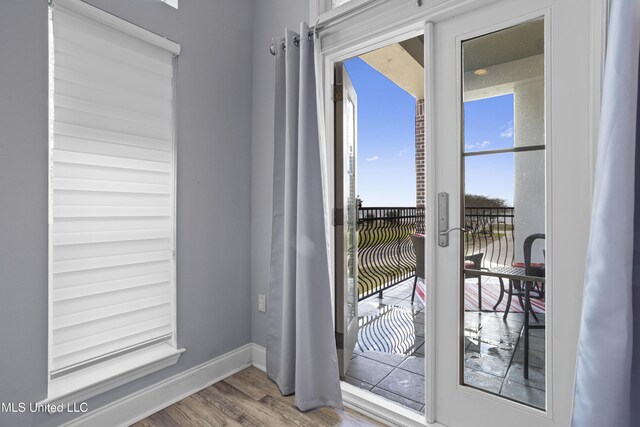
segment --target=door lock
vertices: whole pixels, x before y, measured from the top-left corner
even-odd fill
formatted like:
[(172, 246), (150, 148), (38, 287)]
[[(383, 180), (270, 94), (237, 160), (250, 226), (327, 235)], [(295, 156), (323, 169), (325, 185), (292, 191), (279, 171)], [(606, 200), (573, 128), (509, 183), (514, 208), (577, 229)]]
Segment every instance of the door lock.
[(449, 233), (456, 230), (467, 233), (469, 231), (462, 227), (449, 228), (449, 194), (446, 192), (440, 192), (438, 195), (438, 243), (440, 247), (447, 247), (449, 244)]

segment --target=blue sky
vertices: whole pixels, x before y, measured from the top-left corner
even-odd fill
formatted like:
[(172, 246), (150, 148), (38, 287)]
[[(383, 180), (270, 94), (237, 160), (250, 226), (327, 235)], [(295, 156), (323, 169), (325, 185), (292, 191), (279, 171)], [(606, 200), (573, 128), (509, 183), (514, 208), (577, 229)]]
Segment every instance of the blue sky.
[[(344, 62), (357, 94), (358, 102), (358, 192), (365, 207), (390, 206), (415, 206), (415, 99), (359, 58)], [(507, 95), (483, 100), (465, 103), (465, 151), (475, 151), (513, 147), (513, 95)], [(466, 192), (504, 198), (512, 204), (513, 194), (513, 154), (470, 157), (466, 162)]]
[[(468, 152), (509, 148), (513, 147), (513, 94), (464, 103), (465, 143), (465, 151)], [(483, 195), (505, 199), (508, 205), (513, 206), (514, 154), (510, 153), (467, 157), (465, 164), (465, 193)]]
[(355, 58), (344, 63), (357, 93), (358, 105), (358, 193), (362, 199), (364, 207), (407, 206), (415, 206), (415, 99), (359, 58)]

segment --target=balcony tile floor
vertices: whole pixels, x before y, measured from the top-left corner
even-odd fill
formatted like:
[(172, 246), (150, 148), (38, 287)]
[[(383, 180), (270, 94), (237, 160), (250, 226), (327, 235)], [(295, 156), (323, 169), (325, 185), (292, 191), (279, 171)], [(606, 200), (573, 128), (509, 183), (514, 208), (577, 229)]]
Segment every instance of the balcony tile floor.
[[(423, 304), (417, 300), (411, 304), (412, 278), (385, 292), (382, 300), (375, 295), (359, 303), (359, 335), (354, 354), (344, 380), (349, 383), (398, 403), (415, 411), (423, 413), (425, 408), (424, 345), (424, 328), (425, 316)], [(465, 312), (465, 355), (464, 380), (467, 385), (485, 390), (539, 408), (544, 408), (545, 400), (544, 343), (544, 330), (530, 330), (530, 357), (529, 380), (523, 378), (523, 343), (521, 336), (524, 318), (522, 313), (510, 313), (506, 321), (502, 319), (502, 312)], [(544, 323), (544, 314), (540, 320)]]

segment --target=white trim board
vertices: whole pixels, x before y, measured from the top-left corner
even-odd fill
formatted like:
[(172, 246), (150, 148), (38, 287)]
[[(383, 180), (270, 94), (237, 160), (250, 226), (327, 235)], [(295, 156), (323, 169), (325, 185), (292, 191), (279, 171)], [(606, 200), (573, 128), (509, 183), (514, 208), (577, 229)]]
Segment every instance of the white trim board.
[(247, 344), (213, 359), (113, 402), (79, 417), (63, 425), (63, 427), (80, 426), (103, 427), (128, 426), (181, 400), (252, 365), (254, 344)]
[(252, 343), (252, 362), (253, 366), (262, 371), (266, 373), (266, 348), (257, 344)]
[(342, 393), (345, 406), (387, 425), (406, 427), (446, 427), (438, 423), (427, 423), (424, 415), (420, 415), (409, 409), (375, 394), (344, 382), (341, 382)]

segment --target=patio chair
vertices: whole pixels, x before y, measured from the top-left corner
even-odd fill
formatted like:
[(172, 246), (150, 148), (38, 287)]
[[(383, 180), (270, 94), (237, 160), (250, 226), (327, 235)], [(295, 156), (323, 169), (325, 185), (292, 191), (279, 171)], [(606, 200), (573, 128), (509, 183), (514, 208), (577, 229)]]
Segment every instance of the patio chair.
[[(465, 256), (464, 261), (465, 259), (464, 269), (483, 270), (489, 270), (481, 268), (484, 253), (477, 253), (471, 255)], [(479, 311), (482, 311), (482, 289), (481, 285), (482, 275), (479, 273), (467, 273), (465, 270), (464, 277), (465, 279), (472, 278), (477, 278), (478, 294), (478, 305)]]
[[(411, 301), (412, 305), (414, 301), (418, 278), (425, 279), (424, 250), (424, 235), (420, 234), (411, 234), (410, 237), (416, 256), (416, 264), (414, 281)], [(465, 269), (468, 268), (476, 270), (482, 270), (481, 266), (484, 253), (477, 253), (465, 257)], [(482, 309), (482, 304), (481, 299), (482, 295), (481, 290), (481, 275), (476, 273), (465, 273), (465, 278), (478, 278), (478, 284), (479, 306), (480, 312)]]
[(415, 274), (411, 302), (413, 304), (415, 296), (417, 281), (419, 277), (423, 279), (425, 278), (424, 251), (424, 240), (425, 236), (420, 234), (410, 234), (410, 239), (413, 245), (414, 250), (416, 257), (416, 261)]
[[(499, 278), (501, 287), (499, 297), (494, 307), (494, 311), (499, 305), (503, 298), (504, 294), (508, 294), (507, 303), (503, 317), (506, 321), (509, 312), (513, 296), (517, 297), (523, 312), (529, 311), (537, 322), (537, 317), (531, 306), (526, 311), (523, 299), (524, 293), (524, 286), (530, 286), (537, 294), (537, 296), (529, 296), (536, 298), (544, 298), (544, 285), (522, 283), (518, 280), (509, 279), (509, 284), (508, 291), (505, 287), (502, 277)], [(545, 239), (545, 234), (541, 233), (537, 233), (531, 235), (526, 238), (523, 245), (524, 259), (524, 263), (515, 263), (512, 268), (516, 274), (523, 274), (529, 276), (533, 276), (544, 277), (545, 273), (545, 269), (544, 264), (532, 263), (531, 258), (532, 247), (535, 240), (540, 239)]]
[[(524, 245), (524, 256), (525, 274), (528, 276), (541, 277), (545, 277), (546, 273), (544, 264), (535, 264), (531, 262), (531, 255), (533, 243), (538, 239), (546, 239), (545, 234), (541, 233), (529, 235), (525, 240)], [(524, 368), (523, 377), (528, 380), (529, 372), (529, 349), (530, 345), (529, 340), (529, 335), (530, 329), (544, 329), (546, 324), (530, 325), (529, 319), (525, 309), (525, 315), (523, 332), (524, 338), (524, 355), (523, 360)], [(538, 319), (531, 308), (530, 298), (533, 297), (529, 291), (529, 299), (526, 300), (525, 304), (532, 314), (534, 318), (538, 321)], [(536, 283), (526, 282), (523, 285), (523, 292), (527, 289), (535, 290)], [(539, 284), (540, 286), (537, 290), (538, 294), (537, 298), (544, 298), (544, 288), (543, 284)], [(543, 248), (543, 257), (547, 257)]]
[[(541, 233), (537, 233), (531, 235), (526, 238), (523, 246), (525, 275), (539, 277), (545, 277), (545, 264), (531, 263), (531, 256), (533, 243), (538, 239), (545, 239), (545, 234)], [(539, 285), (536, 290), (539, 298), (544, 298), (544, 284), (534, 284)], [(547, 256), (543, 248), (543, 258)]]

